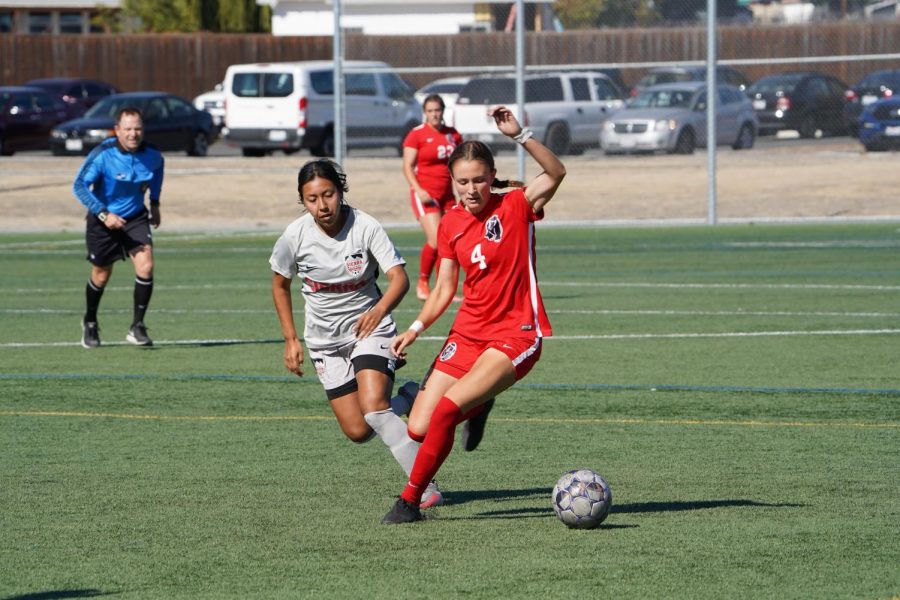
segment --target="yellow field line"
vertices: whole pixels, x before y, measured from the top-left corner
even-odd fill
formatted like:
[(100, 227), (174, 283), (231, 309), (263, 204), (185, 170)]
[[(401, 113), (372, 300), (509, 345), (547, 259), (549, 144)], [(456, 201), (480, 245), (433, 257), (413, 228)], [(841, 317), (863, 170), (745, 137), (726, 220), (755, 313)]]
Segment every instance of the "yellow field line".
[[(491, 418), (492, 422), (523, 424), (577, 424), (629, 425), (714, 426), (759, 427), (785, 427), (806, 428), (815, 427), (877, 429), (900, 429), (900, 424), (893, 423), (799, 421), (723, 420), (681, 419), (596, 418), (563, 418), (557, 417), (539, 418), (501, 418)], [(132, 420), (177, 421), (318, 421), (331, 420), (333, 416), (313, 415), (242, 415), (226, 416), (204, 415), (148, 415), (124, 413), (85, 412), (69, 411), (0, 411), (0, 417), (59, 417), (108, 418)]]

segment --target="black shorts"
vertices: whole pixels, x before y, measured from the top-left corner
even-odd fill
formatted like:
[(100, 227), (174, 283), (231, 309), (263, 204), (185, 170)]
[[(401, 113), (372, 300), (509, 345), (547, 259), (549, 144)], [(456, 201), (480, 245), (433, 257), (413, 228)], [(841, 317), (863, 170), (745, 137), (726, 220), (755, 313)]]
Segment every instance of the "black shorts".
[(94, 265), (100, 267), (111, 265), (118, 260), (124, 260), (129, 255), (146, 245), (152, 246), (152, 236), (148, 211), (144, 210), (128, 219), (122, 230), (112, 230), (108, 228), (92, 213), (88, 213), (86, 219), (86, 230), (87, 260)]

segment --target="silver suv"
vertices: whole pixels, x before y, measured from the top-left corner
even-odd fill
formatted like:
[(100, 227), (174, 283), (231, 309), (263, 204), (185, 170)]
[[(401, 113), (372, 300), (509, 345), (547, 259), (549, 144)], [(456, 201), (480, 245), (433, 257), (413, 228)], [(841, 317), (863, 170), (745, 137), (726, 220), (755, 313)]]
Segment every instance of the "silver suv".
[[(608, 76), (598, 72), (559, 72), (525, 76), (525, 116), (516, 114), (519, 121), (534, 131), (536, 137), (558, 155), (582, 153), (586, 147), (597, 147), (602, 122), (612, 113), (624, 105), (624, 94)], [(474, 78), (460, 90), (456, 105), (455, 127), (466, 139), (477, 139), (495, 146), (509, 145), (511, 141), (499, 133), (488, 115), (489, 108), (496, 105), (506, 105), (516, 113), (515, 78), (511, 74), (498, 76)]]

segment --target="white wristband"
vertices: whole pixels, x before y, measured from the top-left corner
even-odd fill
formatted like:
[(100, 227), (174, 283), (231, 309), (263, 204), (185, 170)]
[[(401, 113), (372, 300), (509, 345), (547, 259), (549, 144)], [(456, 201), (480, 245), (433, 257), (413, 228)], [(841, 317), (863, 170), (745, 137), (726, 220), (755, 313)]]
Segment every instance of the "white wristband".
[(415, 331), (417, 334), (421, 334), (424, 331), (425, 327), (422, 321), (416, 320), (410, 325), (409, 330)]
[(535, 134), (531, 129), (523, 128), (518, 135), (512, 137), (513, 140), (520, 144), (523, 144)]

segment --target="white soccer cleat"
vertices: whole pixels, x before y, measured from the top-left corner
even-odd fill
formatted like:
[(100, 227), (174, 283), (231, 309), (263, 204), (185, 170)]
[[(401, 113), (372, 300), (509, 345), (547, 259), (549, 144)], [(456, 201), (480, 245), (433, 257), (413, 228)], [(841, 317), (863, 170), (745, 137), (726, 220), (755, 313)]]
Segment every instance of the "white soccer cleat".
[(444, 505), (444, 498), (435, 481), (433, 479), (427, 486), (420, 503), (420, 507), (421, 509)]

